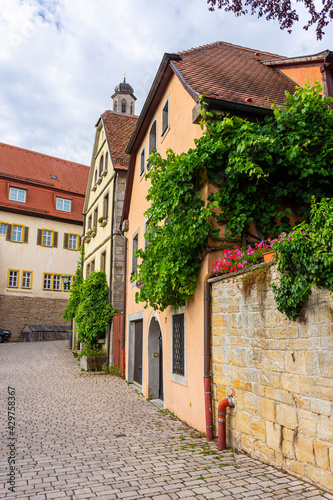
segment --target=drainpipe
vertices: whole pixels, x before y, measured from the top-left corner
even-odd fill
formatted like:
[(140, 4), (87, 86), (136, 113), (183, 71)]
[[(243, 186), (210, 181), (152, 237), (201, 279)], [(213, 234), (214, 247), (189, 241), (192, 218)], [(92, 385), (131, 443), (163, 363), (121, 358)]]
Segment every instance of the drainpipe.
[(123, 312), (122, 335), (122, 346), (121, 369), (121, 375), (124, 380), (125, 378), (125, 336), (126, 314), (126, 289), (127, 267), (127, 239), (125, 235), (124, 234), (123, 228), (121, 228), (121, 235), (124, 240), (124, 278), (123, 301)]
[[(109, 288), (109, 304), (112, 304), (112, 286), (113, 280), (112, 282), (113, 260), (113, 244), (114, 218), (114, 214), (116, 209), (115, 206), (115, 196), (117, 176), (117, 171), (115, 171), (113, 182), (112, 208), (111, 229), (111, 234), (110, 257), (110, 265)], [(108, 325), (107, 348), (107, 365), (111, 364), (110, 363), (110, 353), (111, 331), (112, 321), (109, 321)]]
[(234, 389), (231, 389), (231, 394), (225, 399), (221, 401), (218, 406), (218, 450), (221, 451), (226, 449), (226, 407), (234, 407), (235, 405), (233, 397), (236, 395)]
[(206, 437), (207, 441), (213, 440), (213, 425), (212, 402), (211, 378), (210, 369), (211, 360), (210, 345), (210, 332), (211, 328), (210, 321), (211, 316), (210, 311), (210, 285), (207, 280), (212, 276), (209, 274), (206, 279), (204, 285), (204, 355), (204, 395), (205, 405), (206, 427)]

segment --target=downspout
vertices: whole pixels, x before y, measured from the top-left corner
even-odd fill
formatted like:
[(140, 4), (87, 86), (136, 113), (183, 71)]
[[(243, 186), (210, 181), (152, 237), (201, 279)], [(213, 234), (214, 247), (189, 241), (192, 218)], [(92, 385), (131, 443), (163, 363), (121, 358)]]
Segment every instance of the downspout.
[(123, 311), (122, 334), (122, 346), (121, 369), (121, 375), (124, 380), (125, 378), (125, 336), (126, 314), (126, 288), (127, 266), (127, 239), (122, 228), (121, 229), (121, 235), (124, 240), (124, 277), (123, 300)]
[(206, 428), (206, 437), (207, 441), (213, 440), (213, 424), (212, 401), (211, 378), (210, 369), (211, 362), (210, 335), (211, 326), (210, 321), (211, 316), (210, 311), (210, 285), (207, 280), (212, 276), (209, 274), (206, 279), (204, 285), (204, 355), (204, 394), (205, 406)]
[[(117, 176), (117, 171), (115, 171), (113, 182), (112, 208), (111, 229), (111, 234), (110, 257), (110, 265), (109, 288), (109, 304), (113, 305), (112, 304), (112, 287), (113, 279), (112, 281), (113, 261), (113, 245), (114, 241), (113, 240), (114, 224), (115, 202), (115, 196)], [(109, 321), (108, 324), (107, 348), (107, 365), (111, 364), (110, 363), (110, 351), (111, 335), (111, 331), (112, 321)]]

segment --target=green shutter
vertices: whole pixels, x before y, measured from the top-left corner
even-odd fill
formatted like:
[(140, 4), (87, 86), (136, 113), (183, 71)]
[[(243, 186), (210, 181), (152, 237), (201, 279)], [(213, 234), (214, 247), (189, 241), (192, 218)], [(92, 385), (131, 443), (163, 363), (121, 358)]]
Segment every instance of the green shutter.
[(29, 229), (29, 227), (24, 227), (24, 234), (23, 241), (24, 243), (28, 243)]
[(11, 241), (12, 231), (12, 226), (11, 224), (7, 224), (6, 231), (6, 239), (7, 241)]
[(64, 233), (64, 240), (63, 247), (64, 249), (68, 249), (68, 242), (69, 236), (68, 238), (68, 233)]
[(53, 247), (56, 248), (57, 248), (58, 242), (58, 232), (55, 232), (54, 230), (53, 237)]
[(37, 245), (41, 245), (42, 243), (42, 231), (43, 230), (39, 229), (37, 231)]

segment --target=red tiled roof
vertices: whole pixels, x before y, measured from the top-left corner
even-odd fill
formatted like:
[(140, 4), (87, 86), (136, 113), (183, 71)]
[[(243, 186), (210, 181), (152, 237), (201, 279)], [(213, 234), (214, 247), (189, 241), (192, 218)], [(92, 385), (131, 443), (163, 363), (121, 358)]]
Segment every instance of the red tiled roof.
[[(39, 214), (48, 217), (65, 219), (69, 221), (83, 221), (82, 211), (89, 170), (88, 166), (64, 160), (16, 147), (0, 143), (0, 209), (19, 211), (23, 213)], [(9, 187), (15, 187), (27, 190), (26, 203), (20, 203), (9, 200)], [(56, 210), (55, 205), (57, 197), (71, 200), (71, 212), (67, 212)]]
[[(9, 176), (25, 182), (31, 182), (51, 187), (55, 189), (67, 191), (84, 195), (85, 193), (89, 170), (88, 166), (68, 161), (47, 155), (1, 143), (0, 144), (0, 176)], [(56, 176), (56, 179), (52, 179), (51, 175)]]
[(133, 115), (125, 114), (118, 112), (107, 110), (101, 116), (104, 126), (111, 156), (114, 166), (117, 170), (117, 167), (124, 170), (123, 166), (127, 169), (129, 161), (129, 155), (125, 153), (127, 145), (137, 123), (138, 117)]
[(278, 104), (284, 104), (284, 91), (294, 93), (295, 89), (293, 82), (274, 69), (265, 65), (260, 61), (269, 60), (280, 60), (281, 56), (222, 42), (214, 43), (179, 53), (181, 60), (172, 62), (190, 87), (199, 95), (203, 94), (208, 97), (269, 108), (273, 100)]

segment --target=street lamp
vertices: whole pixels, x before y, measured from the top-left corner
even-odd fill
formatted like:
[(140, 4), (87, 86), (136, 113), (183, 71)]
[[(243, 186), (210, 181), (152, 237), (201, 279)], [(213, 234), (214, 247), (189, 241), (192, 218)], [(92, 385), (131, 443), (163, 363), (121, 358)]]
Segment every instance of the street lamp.
[(63, 286), (65, 291), (69, 290), (70, 280), (70, 276), (65, 274), (66, 275), (62, 275)]

